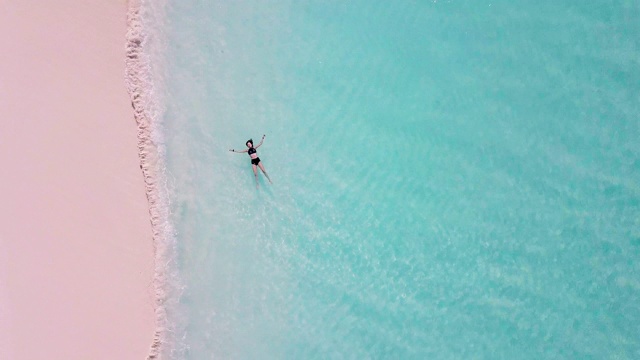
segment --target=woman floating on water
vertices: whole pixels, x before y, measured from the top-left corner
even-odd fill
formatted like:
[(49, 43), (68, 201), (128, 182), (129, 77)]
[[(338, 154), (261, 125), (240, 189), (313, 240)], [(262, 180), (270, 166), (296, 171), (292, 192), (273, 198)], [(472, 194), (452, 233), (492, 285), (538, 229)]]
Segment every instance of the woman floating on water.
[(248, 153), (251, 158), (251, 162), (256, 181), (256, 185), (259, 186), (258, 180), (258, 176), (257, 167), (259, 167), (269, 181), (269, 183), (272, 183), (261, 162), (257, 154), (257, 150), (256, 149), (260, 147), (264, 140), (265, 136), (263, 134), (262, 139), (258, 145), (254, 148), (252, 139), (250, 139), (246, 142), (247, 150), (235, 151), (233, 148), (228, 151), (239, 153)]

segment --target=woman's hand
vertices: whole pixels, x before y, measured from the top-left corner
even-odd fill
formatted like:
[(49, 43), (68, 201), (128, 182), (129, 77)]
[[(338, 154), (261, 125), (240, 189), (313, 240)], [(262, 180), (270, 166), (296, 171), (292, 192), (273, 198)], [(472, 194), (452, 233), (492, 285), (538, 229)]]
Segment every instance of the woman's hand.
[(231, 152), (235, 152), (235, 150), (233, 149), (228, 150)]

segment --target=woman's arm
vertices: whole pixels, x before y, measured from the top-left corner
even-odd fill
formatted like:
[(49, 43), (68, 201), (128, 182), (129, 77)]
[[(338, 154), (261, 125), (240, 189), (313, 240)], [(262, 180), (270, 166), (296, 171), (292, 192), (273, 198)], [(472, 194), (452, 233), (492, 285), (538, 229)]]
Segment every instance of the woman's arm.
[(266, 135), (263, 135), (263, 136), (260, 142), (257, 146), (255, 146), (256, 149), (261, 146), (263, 142)]
[(249, 150), (248, 149), (244, 150), (241, 150), (237, 151), (233, 149), (228, 150), (231, 152), (240, 153), (245, 153)]

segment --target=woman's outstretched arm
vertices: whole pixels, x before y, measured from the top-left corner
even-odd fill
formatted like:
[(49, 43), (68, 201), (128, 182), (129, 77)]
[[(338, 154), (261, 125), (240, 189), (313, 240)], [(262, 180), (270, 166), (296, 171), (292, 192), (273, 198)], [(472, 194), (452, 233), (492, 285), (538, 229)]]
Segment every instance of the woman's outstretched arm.
[(244, 150), (237, 150), (231, 149), (228, 151), (238, 153), (245, 153), (249, 150), (248, 149)]
[(261, 146), (263, 142), (266, 135), (263, 135), (261, 140), (259, 144), (256, 146), (255, 147), (256, 149)]

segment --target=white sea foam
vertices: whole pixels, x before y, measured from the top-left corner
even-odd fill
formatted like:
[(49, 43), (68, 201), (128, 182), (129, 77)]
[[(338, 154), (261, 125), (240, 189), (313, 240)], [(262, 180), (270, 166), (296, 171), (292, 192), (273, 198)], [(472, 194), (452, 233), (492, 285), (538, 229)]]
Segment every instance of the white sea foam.
[(144, 0), (139, 3), (131, 2), (129, 6), (126, 51), (126, 66), (125, 77), (138, 129), (138, 150), (145, 183), (153, 234), (154, 256), (155, 333), (147, 359), (161, 359), (172, 358), (178, 346), (177, 324), (169, 320), (170, 313), (177, 309), (182, 287), (178, 277), (176, 259), (176, 239), (174, 229), (170, 221), (169, 186), (166, 174), (162, 126), (164, 89), (162, 73), (163, 69), (161, 53), (163, 48), (163, 39), (162, 26), (166, 3), (155, 1), (153, 5)]

